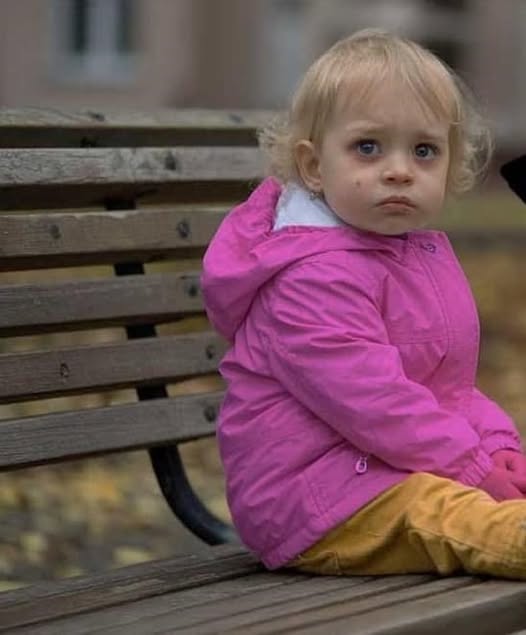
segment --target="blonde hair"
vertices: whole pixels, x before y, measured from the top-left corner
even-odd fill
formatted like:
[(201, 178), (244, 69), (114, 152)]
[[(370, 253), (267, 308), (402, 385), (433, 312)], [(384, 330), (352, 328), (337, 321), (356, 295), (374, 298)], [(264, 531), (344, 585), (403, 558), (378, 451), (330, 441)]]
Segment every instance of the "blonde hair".
[(277, 118), (259, 133), (260, 146), (266, 156), (269, 172), (284, 182), (293, 180), (301, 182), (294, 158), (295, 145), (301, 140), (310, 140), (316, 147), (320, 146), (327, 125), (334, 113), (343, 88), (357, 100), (366, 99), (369, 93), (388, 79), (402, 82), (416, 97), (422, 105), (436, 116), (450, 122), (450, 161), (448, 179), (448, 191), (458, 193), (469, 190), (488, 167), (493, 148), (492, 136), (469, 90), (450, 68), (430, 51), (410, 40), (377, 29), (365, 29), (337, 42), (312, 64), (303, 77), (294, 94), (287, 114)]

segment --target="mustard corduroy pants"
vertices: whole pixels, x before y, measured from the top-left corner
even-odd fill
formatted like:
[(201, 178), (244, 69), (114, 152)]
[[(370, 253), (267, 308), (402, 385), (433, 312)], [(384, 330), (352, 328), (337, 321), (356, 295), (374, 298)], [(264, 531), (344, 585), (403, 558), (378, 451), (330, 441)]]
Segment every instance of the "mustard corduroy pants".
[(514, 579), (526, 579), (526, 500), (505, 501), (498, 503), (483, 491), (425, 473), (417, 473), (383, 493), (345, 522), (331, 531), (321, 540), (288, 565), (304, 571), (330, 575), (375, 575), (417, 573), (435, 573), (446, 575), (462, 571), (474, 574), (483, 574)]

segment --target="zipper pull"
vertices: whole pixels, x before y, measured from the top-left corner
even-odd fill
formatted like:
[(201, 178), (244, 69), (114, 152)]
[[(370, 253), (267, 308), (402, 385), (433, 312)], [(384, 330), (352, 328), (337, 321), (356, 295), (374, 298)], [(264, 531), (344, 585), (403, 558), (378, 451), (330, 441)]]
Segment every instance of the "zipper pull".
[(368, 467), (367, 460), (368, 456), (363, 456), (358, 459), (358, 460), (355, 465), (355, 472), (360, 475), (365, 473), (367, 471)]

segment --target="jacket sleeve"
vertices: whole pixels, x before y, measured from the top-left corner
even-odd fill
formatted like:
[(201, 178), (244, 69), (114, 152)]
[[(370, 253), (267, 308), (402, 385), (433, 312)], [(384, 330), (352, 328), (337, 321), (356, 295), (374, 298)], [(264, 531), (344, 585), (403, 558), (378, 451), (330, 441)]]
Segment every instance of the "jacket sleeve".
[(339, 263), (327, 261), (305, 263), (288, 269), (274, 280), (262, 298), (269, 322), (260, 331), (267, 347), (271, 370), (282, 384), (295, 398), (363, 452), (373, 455), (396, 468), (411, 472), (428, 472), (474, 486), (478, 485), (492, 467), (491, 459), (481, 446), (479, 436), (468, 420), (440, 407), (433, 395), (427, 388), (406, 378), (397, 347), (391, 346), (375, 295), (377, 284), (371, 279), (359, 280)]
[(520, 436), (512, 419), (493, 401), (476, 388), (474, 388), (473, 392), (471, 408), (471, 421), (478, 433), (481, 439), (481, 445), (487, 454), (492, 455), (496, 450), (506, 449), (522, 451)]

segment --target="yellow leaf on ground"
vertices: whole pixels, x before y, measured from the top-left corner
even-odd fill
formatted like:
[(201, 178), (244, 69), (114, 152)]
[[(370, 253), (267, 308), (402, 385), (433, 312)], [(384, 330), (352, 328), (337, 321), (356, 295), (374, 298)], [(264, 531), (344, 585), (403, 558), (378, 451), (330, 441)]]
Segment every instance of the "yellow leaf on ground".
[(123, 546), (113, 550), (113, 563), (117, 566), (122, 566), (140, 563), (154, 559), (154, 554), (151, 552), (143, 549)]

